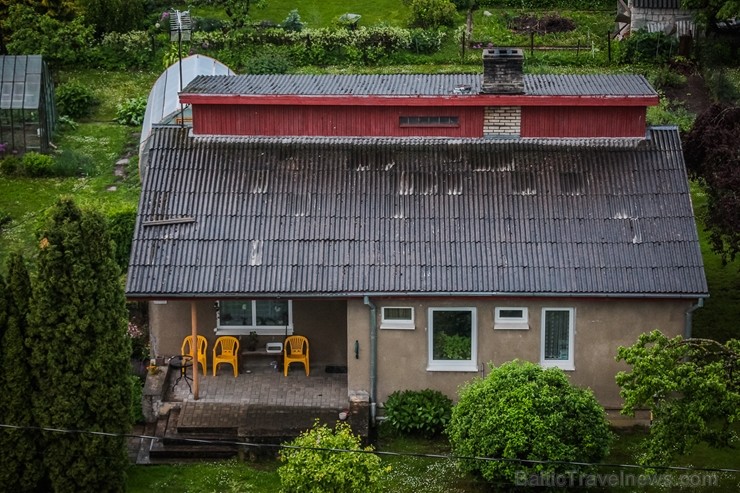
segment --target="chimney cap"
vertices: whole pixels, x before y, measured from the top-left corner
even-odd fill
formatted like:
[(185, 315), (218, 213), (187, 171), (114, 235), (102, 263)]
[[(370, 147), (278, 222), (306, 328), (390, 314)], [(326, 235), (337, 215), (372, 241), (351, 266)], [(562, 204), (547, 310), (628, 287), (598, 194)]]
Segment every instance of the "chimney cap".
[(507, 47), (500, 47), (498, 48), (488, 48), (483, 50), (483, 57), (509, 58), (524, 58), (524, 53), (523, 49), (519, 48)]

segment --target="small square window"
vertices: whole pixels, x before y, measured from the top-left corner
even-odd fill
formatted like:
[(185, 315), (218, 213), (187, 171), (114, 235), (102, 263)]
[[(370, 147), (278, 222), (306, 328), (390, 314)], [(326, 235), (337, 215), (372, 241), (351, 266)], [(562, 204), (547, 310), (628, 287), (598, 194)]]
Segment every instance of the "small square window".
[(383, 307), (382, 312), (381, 329), (394, 329), (413, 330), (415, 329), (414, 318), (414, 311), (413, 307)]
[(495, 307), (494, 328), (496, 330), (529, 330), (528, 319), (528, 308), (524, 307)]

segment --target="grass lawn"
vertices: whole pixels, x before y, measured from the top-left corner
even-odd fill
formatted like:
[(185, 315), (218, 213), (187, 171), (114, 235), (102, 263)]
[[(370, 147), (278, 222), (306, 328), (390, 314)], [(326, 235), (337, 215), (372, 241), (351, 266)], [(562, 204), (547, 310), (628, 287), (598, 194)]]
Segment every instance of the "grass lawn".
[[(455, 461), (442, 458), (421, 457), (422, 454), (437, 455), (446, 455), (451, 452), (446, 438), (429, 439), (385, 434), (381, 431), (376, 450), (417, 455), (381, 455), (384, 464), (392, 466), (387, 478), (383, 489), (397, 493), (480, 493), (490, 491), (499, 485), (487, 484), (459, 471)], [(246, 462), (228, 461), (224, 462), (174, 465), (134, 466), (130, 469), (127, 490), (132, 493), (141, 492), (199, 492), (203, 491), (246, 492), (263, 492), (270, 493), (279, 491), (278, 461)], [(618, 430), (609, 456), (603, 462), (606, 466), (595, 469), (594, 474), (642, 474), (643, 470), (614, 467), (610, 464), (635, 464), (635, 446), (647, 434), (644, 428)], [(737, 449), (712, 449), (701, 445), (690, 457), (679, 459), (675, 465), (702, 468), (738, 468)], [(740, 475), (724, 473), (718, 477), (719, 485), (691, 490), (702, 492), (735, 492), (740, 484)], [(599, 491), (631, 491), (635, 488), (612, 488)], [(643, 491), (676, 491), (672, 489), (654, 487)], [(668, 473), (675, 478), (688, 472), (677, 471)], [(710, 474), (698, 471), (699, 475)]]

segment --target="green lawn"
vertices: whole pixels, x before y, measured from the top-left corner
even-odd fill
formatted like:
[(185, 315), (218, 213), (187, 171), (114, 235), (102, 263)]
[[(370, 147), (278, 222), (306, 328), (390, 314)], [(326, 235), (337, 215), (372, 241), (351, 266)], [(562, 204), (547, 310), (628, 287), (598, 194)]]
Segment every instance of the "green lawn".
[[(278, 461), (242, 462), (235, 461), (174, 465), (134, 466), (130, 469), (127, 490), (132, 493), (143, 492), (200, 492), (204, 491), (277, 493), (279, 489)], [(381, 455), (384, 464), (392, 467), (386, 479), (385, 490), (396, 493), (481, 493), (496, 488), (461, 472), (453, 460), (420, 455), (448, 455), (451, 449), (445, 438), (427, 439), (416, 437), (401, 437), (385, 434), (381, 431), (377, 446), (378, 451), (404, 453), (413, 455)], [(603, 462), (605, 466), (596, 468), (593, 474), (642, 474), (644, 470), (612, 466), (612, 464), (635, 464), (635, 447), (647, 432), (642, 428), (617, 430), (610, 454)], [(691, 456), (677, 460), (676, 466), (703, 468), (738, 468), (737, 449), (712, 449), (701, 445)], [(721, 473), (718, 486), (691, 490), (701, 492), (733, 492), (740, 486), (740, 476), (729, 473)], [(598, 491), (626, 492), (634, 490), (629, 488), (615, 488)], [(688, 473), (684, 471), (664, 472), (675, 477)], [(643, 491), (675, 491), (667, 488), (651, 488)], [(700, 476), (708, 473), (699, 471)]]

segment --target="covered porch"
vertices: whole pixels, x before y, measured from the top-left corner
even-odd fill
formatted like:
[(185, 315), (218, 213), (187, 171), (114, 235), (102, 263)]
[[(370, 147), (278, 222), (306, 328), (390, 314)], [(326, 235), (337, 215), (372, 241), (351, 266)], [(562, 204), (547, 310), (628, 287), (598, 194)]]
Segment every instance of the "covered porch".
[[(224, 458), (238, 455), (271, 454), (277, 450), (271, 447), (241, 446), (235, 444), (276, 444), (292, 439), (311, 427), (316, 420), (331, 425), (344, 418), (357, 432), (367, 436), (369, 412), (366, 396), (348, 395), (347, 374), (328, 372), (322, 367), (312, 368), (308, 377), (300, 365), (292, 366), (286, 378), (280, 368), (275, 369), (269, 364), (250, 366), (236, 377), (226, 367), (214, 377), (211, 372), (199, 375), (199, 398), (195, 400), (192, 390), (192, 383), (180, 377), (180, 372), (166, 365), (158, 375), (148, 375), (144, 398), (145, 415), (148, 421), (149, 434), (155, 439), (142, 439), (138, 445), (136, 462), (141, 464), (187, 460)], [(187, 368), (187, 375), (191, 376), (192, 368)]]

